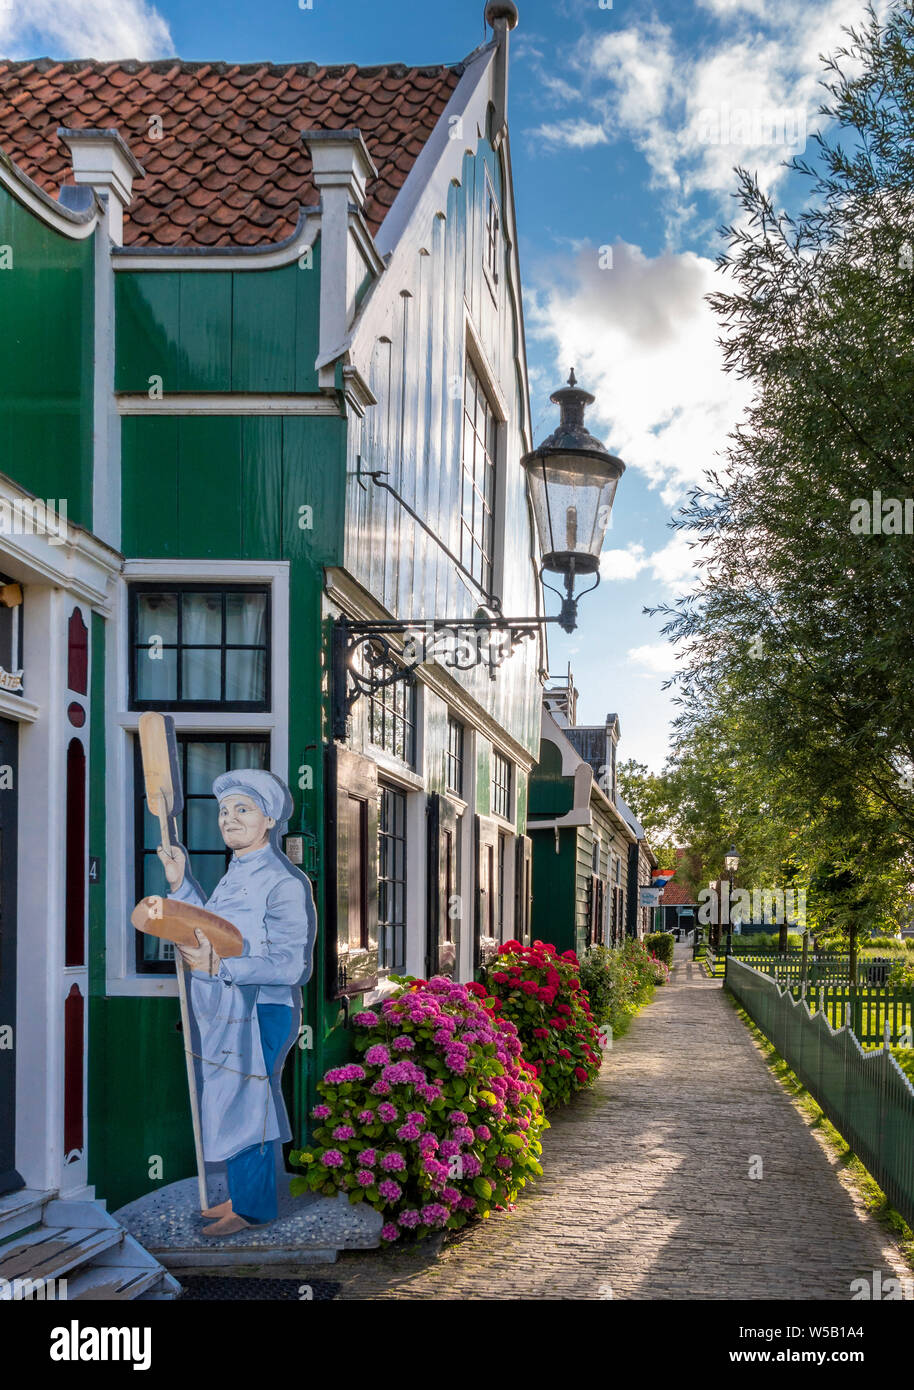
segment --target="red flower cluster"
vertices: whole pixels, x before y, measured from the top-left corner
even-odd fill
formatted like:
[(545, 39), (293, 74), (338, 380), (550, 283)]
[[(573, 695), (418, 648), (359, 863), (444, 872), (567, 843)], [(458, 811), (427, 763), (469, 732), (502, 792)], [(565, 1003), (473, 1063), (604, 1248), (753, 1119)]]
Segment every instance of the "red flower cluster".
[(579, 962), (573, 950), (558, 954), (552, 944), (536, 941), (529, 948), (514, 940), (504, 944), (488, 972), (489, 992), (500, 1004), (503, 1016), (516, 1025), (526, 1059), (534, 1066), (543, 1086), (543, 1102), (548, 1105), (567, 1102), (578, 1088), (592, 1083), (601, 1064), (600, 1037), (593, 1023), (588, 997), (578, 978)]

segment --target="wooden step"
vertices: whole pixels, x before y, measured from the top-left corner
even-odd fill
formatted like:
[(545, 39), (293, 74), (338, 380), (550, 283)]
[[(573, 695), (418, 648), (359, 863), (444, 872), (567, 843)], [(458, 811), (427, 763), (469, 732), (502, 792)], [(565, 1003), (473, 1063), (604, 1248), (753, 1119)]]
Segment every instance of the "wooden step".
[(112, 1266), (92, 1265), (76, 1273), (75, 1277), (67, 1280), (66, 1295), (67, 1301), (135, 1300), (152, 1290), (161, 1283), (164, 1272), (161, 1266), (157, 1263), (143, 1266)]
[(40, 1223), (47, 1203), (56, 1196), (56, 1192), (24, 1188), (16, 1192), (0, 1197), (0, 1245), (12, 1237)]
[(93, 1258), (121, 1242), (124, 1234), (122, 1228), (116, 1226), (99, 1229), (41, 1226), (0, 1247), (0, 1278), (11, 1282), (17, 1278), (56, 1280), (72, 1270), (87, 1265)]

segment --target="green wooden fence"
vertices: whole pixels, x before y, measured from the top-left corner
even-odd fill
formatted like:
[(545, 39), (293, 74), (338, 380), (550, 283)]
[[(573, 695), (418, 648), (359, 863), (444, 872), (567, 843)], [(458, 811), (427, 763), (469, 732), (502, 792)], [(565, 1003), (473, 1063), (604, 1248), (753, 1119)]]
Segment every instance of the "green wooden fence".
[[(739, 958), (776, 979), (782, 984), (793, 983), (799, 985), (802, 975), (802, 956), (793, 954), (786, 956), (767, 953), (742, 953)], [(808, 962), (807, 978), (809, 985), (848, 983), (849, 957), (845, 955), (824, 953), (810, 954)], [(704, 957), (706, 969), (712, 976), (723, 978), (725, 971), (726, 954), (723, 950), (715, 953), (708, 951)], [(861, 962), (860, 970), (869, 970), (871, 962)]]
[(882, 1048), (865, 1051), (851, 1027), (834, 1028), (824, 1012), (811, 1013), (809, 999), (799, 1000), (794, 989), (784, 988), (766, 974), (731, 956), (726, 963), (726, 984), (758, 1027), (763, 1031), (882, 1188), (888, 1198), (909, 1224), (914, 1225), (914, 1090), (891, 1053), (891, 1037), (887, 1026)]

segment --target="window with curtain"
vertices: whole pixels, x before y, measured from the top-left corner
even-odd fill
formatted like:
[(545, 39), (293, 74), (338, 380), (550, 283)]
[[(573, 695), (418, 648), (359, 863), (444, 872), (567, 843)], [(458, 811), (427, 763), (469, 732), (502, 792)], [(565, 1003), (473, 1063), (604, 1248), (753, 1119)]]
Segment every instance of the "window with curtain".
[(260, 711), (269, 709), (270, 599), (269, 586), (186, 584), (131, 584), (130, 589), (130, 702), (133, 709)]

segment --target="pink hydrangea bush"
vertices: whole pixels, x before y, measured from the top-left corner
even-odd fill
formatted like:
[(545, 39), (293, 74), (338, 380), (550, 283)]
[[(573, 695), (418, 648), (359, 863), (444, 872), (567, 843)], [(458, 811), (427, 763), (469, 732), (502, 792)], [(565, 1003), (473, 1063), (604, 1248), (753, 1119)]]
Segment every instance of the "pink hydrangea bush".
[(497, 1016), (497, 1004), (482, 986), (435, 977), (429, 981), (411, 980), (376, 1009), (354, 1014), (355, 1044), (362, 1060), (328, 1070), (318, 1087), (322, 1100), (311, 1112), (317, 1123), (310, 1148), (291, 1154), (292, 1162), (306, 1171), (292, 1179), (292, 1192), (347, 1193), (351, 1202), (366, 1201), (385, 1214), (383, 1240), (394, 1241), (406, 1231), (419, 1236), (438, 1228), (457, 1229), (496, 1205), (509, 1206), (530, 1177), (542, 1174), (540, 1133), (547, 1127), (534, 1066), (524, 1061), (515, 1025)]

